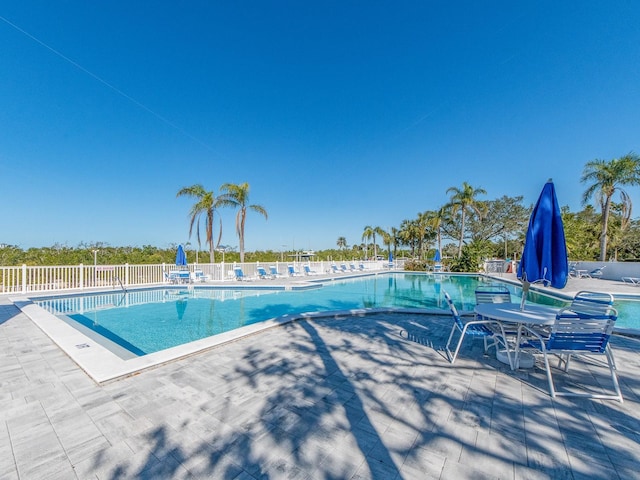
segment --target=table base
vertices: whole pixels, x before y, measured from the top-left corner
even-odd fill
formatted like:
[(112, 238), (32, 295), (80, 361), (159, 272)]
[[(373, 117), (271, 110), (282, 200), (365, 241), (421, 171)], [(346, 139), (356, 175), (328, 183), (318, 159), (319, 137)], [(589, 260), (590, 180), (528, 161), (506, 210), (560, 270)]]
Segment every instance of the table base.
[[(519, 357), (519, 368), (528, 369), (533, 367), (535, 363), (535, 359), (533, 355), (529, 353), (525, 352), (520, 352)], [(509, 365), (509, 360), (507, 355), (506, 350), (497, 349), (496, 354), (497, 360), (504, 364)], [(512, 358), (515, 362), (515, 352), (511, 352)]]

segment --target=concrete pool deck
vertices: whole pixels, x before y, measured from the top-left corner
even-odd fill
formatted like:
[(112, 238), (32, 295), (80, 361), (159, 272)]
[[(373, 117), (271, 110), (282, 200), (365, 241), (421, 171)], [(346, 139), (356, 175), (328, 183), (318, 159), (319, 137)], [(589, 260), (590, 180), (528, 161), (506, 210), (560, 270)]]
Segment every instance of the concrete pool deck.
[[(375, 315), (304, 320), (283, 325), (111, 383), (97, 385), (23, 313), (0, 296), (0, 396), (2, 403), (0, 437), (0, 479), (78, 478), (221, 478), (225, 479), (290, 478), (310, 479), (537, 478), (639, 478), (640, 424), (640, 339), (615, 336), (612, 341), (625, 402), (548, 397), (545, 373), (539, 368), (513, 372), (492, 356), (483, 355), (481, 341), (466, 340), (458, 360), (451, 366), (442, 353), (451, 325), (451, 317), (385, 313)], [(571, 379), (587, 385), (607, 384), (607, 370), (577, 361), (568, 374), (556, 374), (560, 388), (571, 388)], [(577, 279), (579, 290), (609, 285), (601, 280)], [(632, 293), (640, 288), (613, 281)]]

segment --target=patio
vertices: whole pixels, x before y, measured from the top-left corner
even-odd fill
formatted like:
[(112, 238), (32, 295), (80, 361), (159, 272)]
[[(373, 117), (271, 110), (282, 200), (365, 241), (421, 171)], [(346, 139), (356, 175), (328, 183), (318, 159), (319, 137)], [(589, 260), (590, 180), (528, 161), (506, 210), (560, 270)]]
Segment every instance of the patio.
[[(125, 379), (98, 386), (15, 307), (0, 299), (0, 318), (2, 426), (0, 433), (0, 478), (73, 478), (298, 478), (302, 479), (545, 478), (638, 478), (640, 369), (640, 339), (615, 336), (613, 341), (625, 402), (548, 397), (545, 374), (540, 368), (512, 372), (492, 356), (482, 355), (482, 342), (467, 340), (454, 367), (445, 360), (442, 350), (452, 318), (390, 314), (294, 322)], [(592, 385), (596, 380), (576, 362), (569, 373)], [(606, 369), (594, 369), (597, 378), (607, 382)], [(401, 328), (409, 332), (409, 339), (399, 337)], [(560, 387), (565, 375), (556, 375)]]

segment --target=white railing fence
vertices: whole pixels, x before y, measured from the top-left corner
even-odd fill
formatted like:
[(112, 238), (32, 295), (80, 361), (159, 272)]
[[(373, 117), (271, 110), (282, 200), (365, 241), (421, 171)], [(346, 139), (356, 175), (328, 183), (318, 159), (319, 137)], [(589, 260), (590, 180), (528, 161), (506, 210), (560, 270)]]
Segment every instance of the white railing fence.
[[(221, 282), (235, 280), (234, 268), (240, 267), (246, 277), (257, 277), (258, 266), (262, 266), (268, 271), (274, 265), (281, 276), (289, 276), (288, 267), (293, 266), (295, 272), (304, 275), (304, 265), (309, 265), (310, 269), (320, 274), (332, 273), (332, 265), (345, 266), (349, 272), (354, 267), (359, 272), (361, 264), (365, 271), (386, 269), (390, 268), (389, 263), (384, 261), (350, 261), (344, 262), (316, 261), (314, 262), (263, 262), (239, 263), (193, 264), (183, 267), (168, 264), (122, 265), (91, 265), (57, 266), (0, 266), (0, 294), (15, 293), (25, 294), (33, 292), (49, 292), (111, 287), (117, 289), (135, 286), (156, 285), (168, 282), (171, 272), (178, 270), (188, 270), (192, 279), (203, 278), (208, 281)], [(391, 268), (403, 269), (404, 261), (394, 261)]]

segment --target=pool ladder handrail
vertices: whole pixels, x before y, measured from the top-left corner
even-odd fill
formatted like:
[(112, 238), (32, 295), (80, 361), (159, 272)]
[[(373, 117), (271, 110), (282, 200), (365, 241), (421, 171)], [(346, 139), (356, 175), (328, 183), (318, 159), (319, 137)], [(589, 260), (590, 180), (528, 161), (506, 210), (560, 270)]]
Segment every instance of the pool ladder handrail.
[[(117, 281), (119, 284), (124, 293), (127, 293), (127, 291), (123, 284), (121, 280), (118, 276), (114, 276), (114, 280), (118, 280)], [(114, 285), (115, 287), (115, 283), (114, 281)]]

